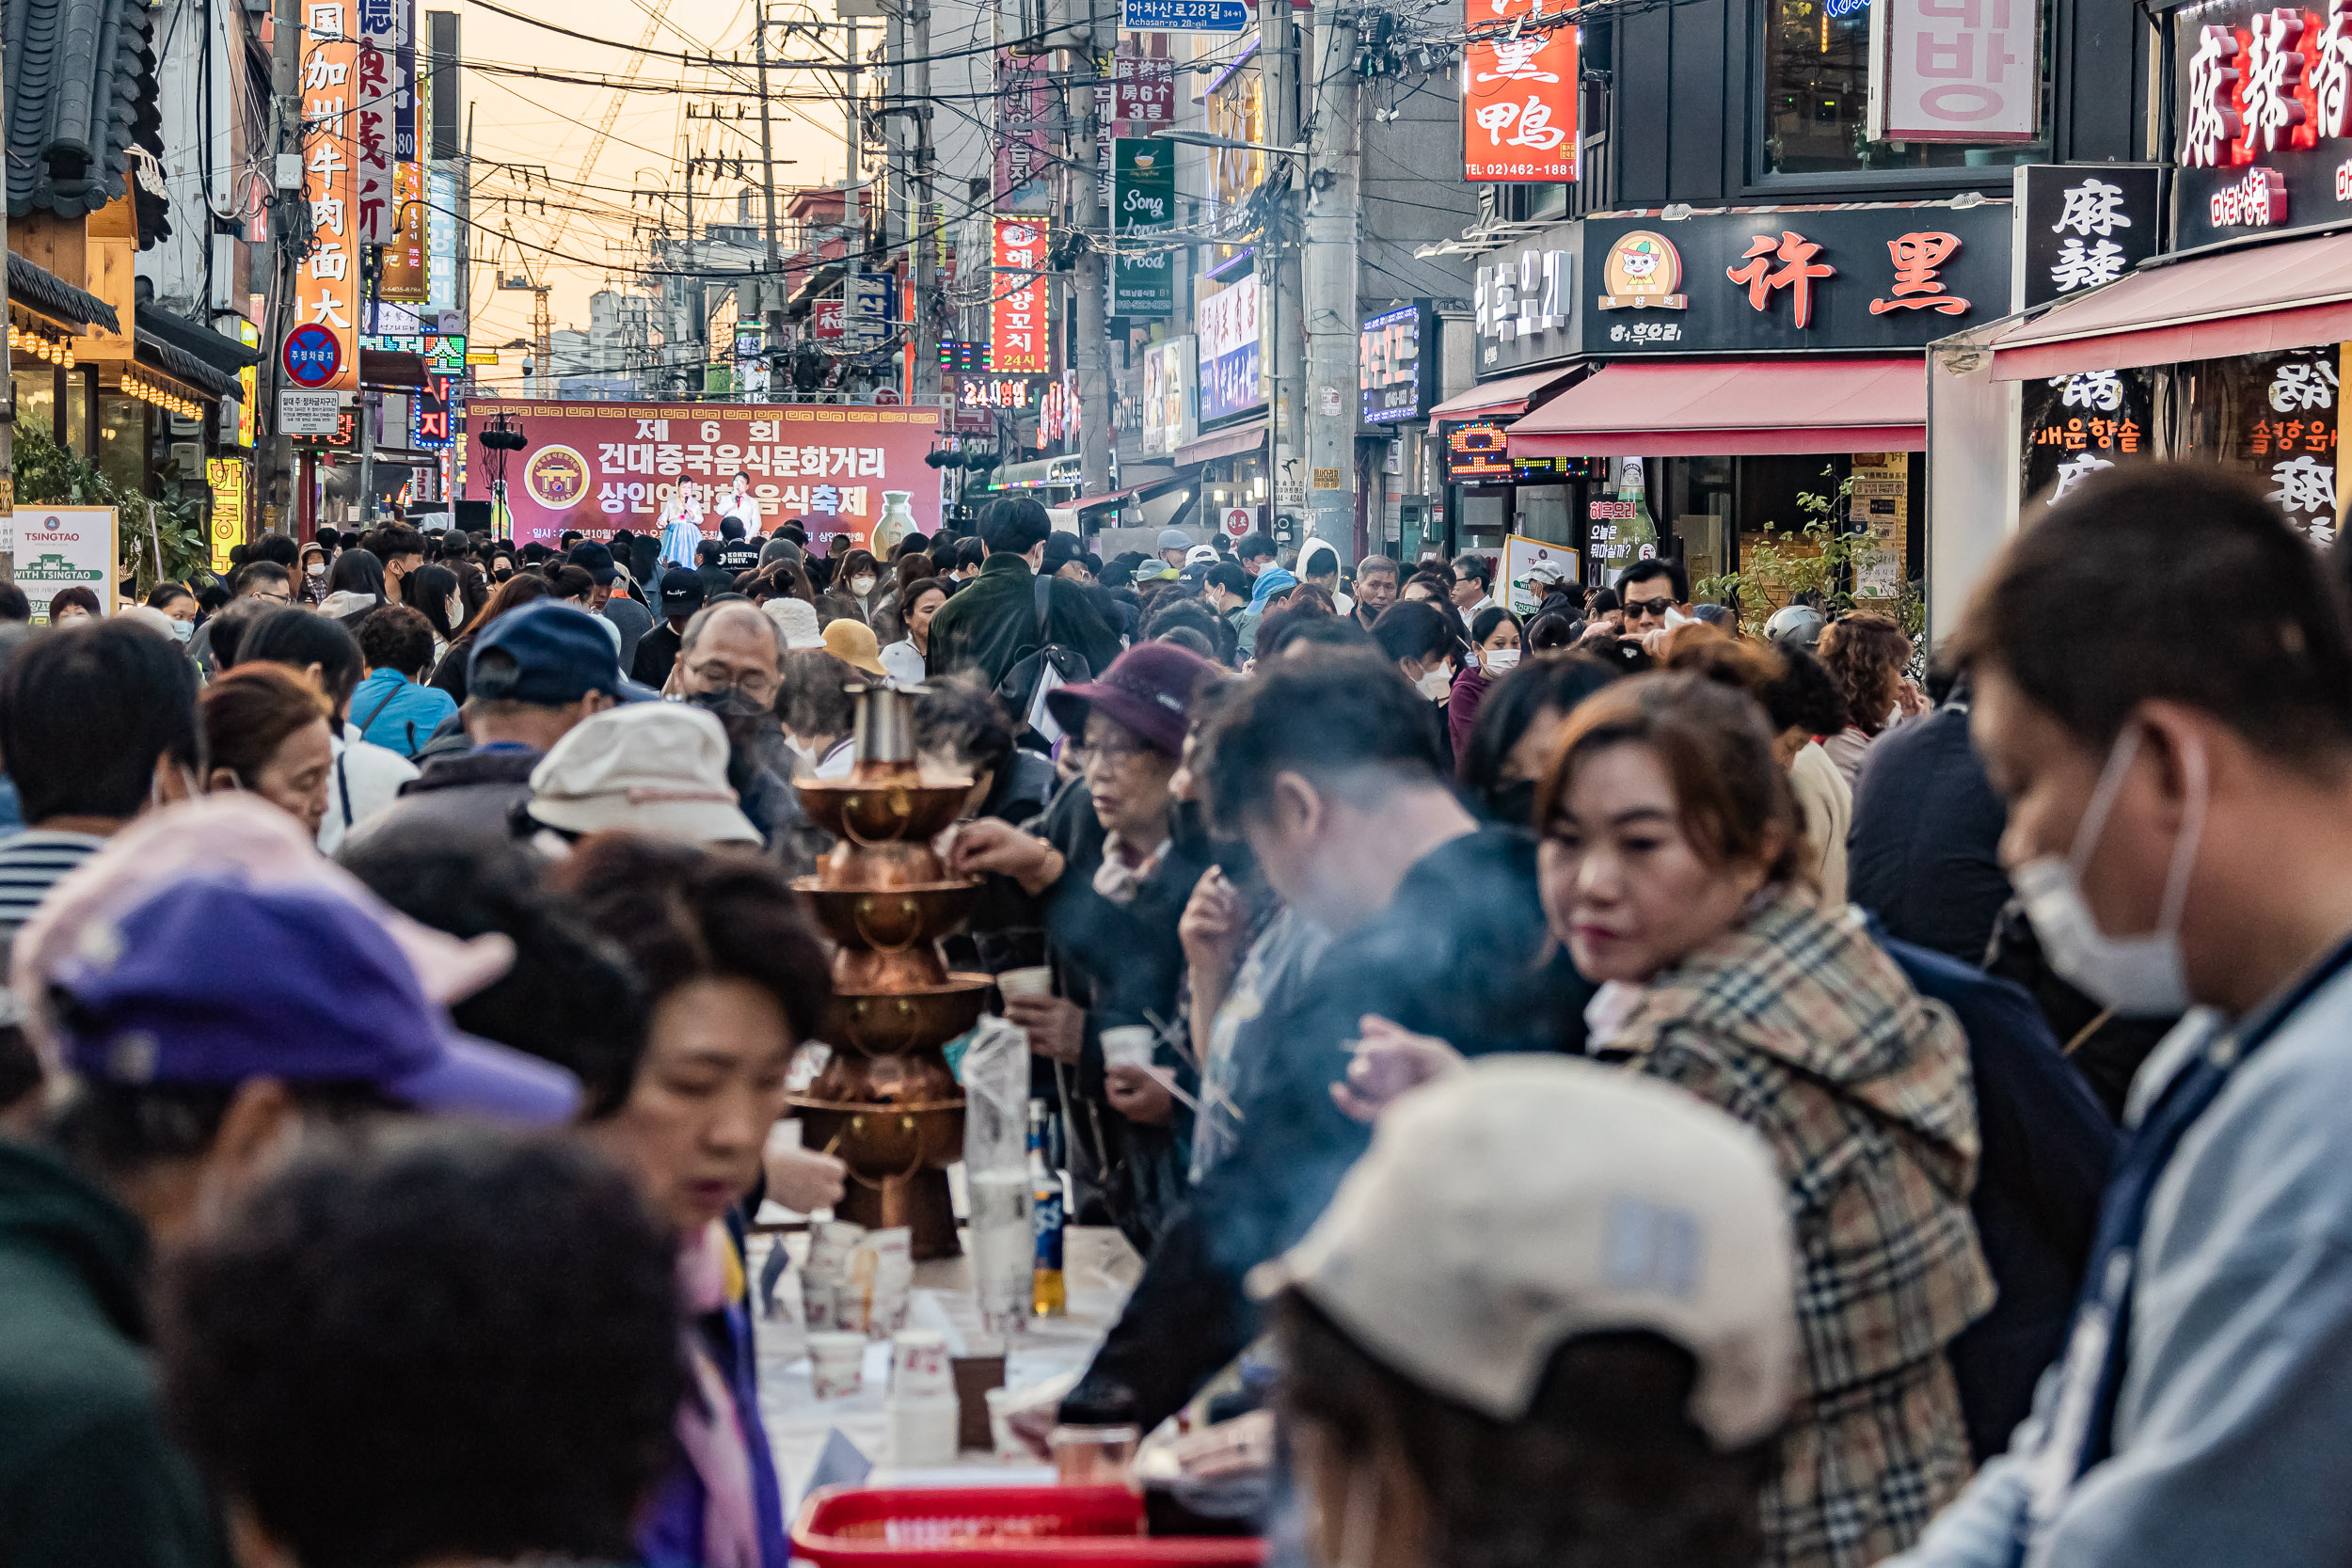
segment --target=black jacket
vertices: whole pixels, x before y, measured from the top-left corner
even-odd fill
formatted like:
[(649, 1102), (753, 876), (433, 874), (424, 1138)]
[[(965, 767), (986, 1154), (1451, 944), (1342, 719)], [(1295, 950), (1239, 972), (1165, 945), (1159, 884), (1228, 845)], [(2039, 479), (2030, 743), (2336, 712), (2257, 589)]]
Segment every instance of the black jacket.
[(638, 641), (629, 672), (630, 679), (658, 690), (661, 689), (670, 678), (682, 646), (681, 635), (665, 621), (645, 633)]
[(1931, 714), (1882, 735), (1869, 749), (1854, 791), (1848, 844), (1848, 898), (1877, 917), (1888, 936), (1975, 965), (1982, 961), (1999, 912), (2011, 892), (1996, 855), (2007, 812), (1969, 743), (1967, 703), (1960, 693)]
[[(1033, 574), (1023, 557), (1001, 552), (988, 557), (978, 574), (939, 610), (930, 628), (927, 673), (935, 677), (969, 668), (978, 670), (992, 689), (1022, 658), (1040, 648)], [(1057, 579), (1051, 584), (1046, 632), (1050, 642), (1073, 649), (1087, 660), (1092, 673), (1100, 675), (1121, 651), (1116, 633), (1106, 625), (1079, 584)]]
[(1589, 986), (1550, 942), (1537, 895), (1534, 840), (1517, 830), (1486, 829), (1446, 843), (1410, 866), (1386, 911), (1335, 942), (1293, 991), (1274, 996), (1240, 1037), (1242, 1139), (1232, 1153), (1211, 1168), (1162, 1236), (1121, 1317), (1063, 1409), (1071, 1419), (1128, 1408), (1147, 1431), (1182, 1405), (1255, 1336), (1258, 1316), (1241, 1289), (1248, 1270), (1295, 1243), (1311, 1227), (1369, 1140), (1369, 1131), (1342, 1114), (1330, 1099), (1364, 1014), (1386, 1016), (1409, 1030), (1443, 1037), (1466, 1053), (1582, 1051)]
[(531, 798), (530, 776), (544, 753), (517, 745), (427, 758), (418, 777), (403, 784), (399, 800), (363, 824), (345, 845), (372, 843), (380, 837), (421, 831), (437, 843), (502, 844), (515, 838), (514, 812)]

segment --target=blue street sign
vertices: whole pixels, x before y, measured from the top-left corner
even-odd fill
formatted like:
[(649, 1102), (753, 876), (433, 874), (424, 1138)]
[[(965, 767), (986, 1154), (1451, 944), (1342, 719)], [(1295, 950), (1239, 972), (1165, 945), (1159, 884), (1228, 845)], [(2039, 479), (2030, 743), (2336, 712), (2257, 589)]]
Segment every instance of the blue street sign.
[(319, 388), (333, 380), (342, 367), (342, 352), (336, 333), (320, 324), (302, 324), (288, 333), (282, 347), (281, 361), (290, 378), (304, 388)]
[(1241, 34), (1255, 24), (1254, 8), (1245, 0), (1123, 0), (1122, 28), (1135, 32), (1203, 33)]

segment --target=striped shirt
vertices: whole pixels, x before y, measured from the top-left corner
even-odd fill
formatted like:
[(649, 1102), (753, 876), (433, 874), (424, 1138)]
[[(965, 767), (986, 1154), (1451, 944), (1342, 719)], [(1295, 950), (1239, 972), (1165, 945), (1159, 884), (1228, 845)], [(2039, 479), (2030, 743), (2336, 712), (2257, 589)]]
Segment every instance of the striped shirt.
[(0, 839), (0, 942), (11, 942), (53, 886), (105, 845), (104, 838), (79, 832), (27, 830)]

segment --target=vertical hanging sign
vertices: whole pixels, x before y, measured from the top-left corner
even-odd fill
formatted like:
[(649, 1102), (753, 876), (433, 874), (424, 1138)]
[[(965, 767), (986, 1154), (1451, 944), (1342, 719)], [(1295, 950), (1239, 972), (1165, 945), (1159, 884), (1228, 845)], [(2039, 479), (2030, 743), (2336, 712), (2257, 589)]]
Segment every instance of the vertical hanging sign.
[(415, 304), (424, 302), (429, 294), (425, 250), (426, 204), (421, 166), (412, 161), (394, 164), (392, 192), (393, 208), (397, 215), (393, 241), (385, 247), (378, 296), (384, 300)]
[(1462, 88), (1465, 179), (1484, 182), (1561, 182), (1578, 180), (1580, 157), (1580, 44), (1578, 29), (1546, 18), (1547, 8), (1555, 19), (1563, 7), (1541, 0), (1488, 0), (1484, 10), (1466, 5), (1466, 21), (1475, 29), (1464, 55)]
[(312, 220), (311, 247), (296, 267), (296, 313), (288, 336), (333, 337), (335, 353), (314, 355), (321, 378), (300, 383), (310, 389), (344, 389), (358, 386), (359, 290), (361, 285), (354, 137), (357, 118), (352, 105), (361, 91), (356, 69), (358, 52), (353, 0), (307, 0), (300, 81), (306, 197)]
[(1174, 291), (1170, 248), (1155, 235), (1172, 227), (1174, 216), (1174, 158), (1171, 144), (1150, 138), (1119, 138), (1115, 144), (1112, 228), (1120, 242), (1114, 268), (1111, 310), (1113, 316), (1164, 318), (1174, 313)]
[(352, 111), (357, 147), (357, 191), (358, 238), (362, 244), (381, 245), (392, 243), (396, 221), (393, 190), (393, 167), (397, 161), (396, 119), (405, 86), (397, 80), (397, 31), (394, 0), (357, 0), (358, 33)]
[(1055, 123), (1055, 87), (1048, 55), (1000, 55), (997, 61), (998, 148), (996, 163), (996, 187), (1000, 208), (1013, 212), (1046, 211), (1052, 206), (1053, 191), (1049, 141)]
[(992, 365), (997, 372), (1007, 374), (1049, 374), (1052, 370), (1049, 292), (1044, 277), (1048, 266), (1049, 232), (1046, 219), (999, 216), (993, 219), (993, 274), (992, 293)]

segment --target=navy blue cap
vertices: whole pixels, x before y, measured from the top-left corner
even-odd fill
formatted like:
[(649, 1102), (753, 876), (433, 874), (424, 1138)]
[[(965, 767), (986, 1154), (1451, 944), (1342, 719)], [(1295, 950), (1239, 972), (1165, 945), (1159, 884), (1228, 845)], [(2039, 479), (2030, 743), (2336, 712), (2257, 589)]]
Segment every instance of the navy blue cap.
[(166, 1084), (228, 1086), (254, 1079), (371, 1085), (394, 1101), (426, 1111), (475, 1113), (503, 1120), (545, 1125), (567, 1120), (579, 1103), (579, 1082), (564, 1069), (516, 1050), (462, 1035), (423, 992), (412, 966), (382, 925), (356, 901), (313, 884), (253, 884), (232, 874), (198, 874), (168, 880), (117, 916), (91, 922), (55, 974), (56, 1011), (66, 1062), (86, 1078), (130, 1085)]
[(601, 585), (612, 583), (618, 575), (611, 548), (600, 542), (583, 540), (572, 547), (568, 559), (570, 564), (587, 571), (594, 581)]
[(612, 637), (598, 618), (572, 605), (543, 598), (510, 611), (488, 624), (477, 637), (468, 663), (468, 695), (496, 701), (516, 701), (546, 706), (564, 706), (592, 692), (619, 693), (624, 684)]

